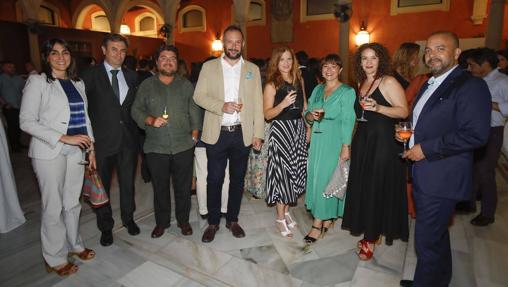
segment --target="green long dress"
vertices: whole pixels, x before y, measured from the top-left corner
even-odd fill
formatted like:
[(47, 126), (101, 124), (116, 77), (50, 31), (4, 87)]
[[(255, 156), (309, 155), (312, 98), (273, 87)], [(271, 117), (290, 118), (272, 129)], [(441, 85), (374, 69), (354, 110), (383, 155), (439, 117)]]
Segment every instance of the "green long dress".
[[(323, 193), (338, 163), (341, 150), (343, 144), (350, 145), (352, 137), (352, 133), (356, 118), (354, 110), (354, 104), (356, 95), (354, 89), (344, 83), (340, 86), (329, 96), (324, 101), (324, 84), (319, 84), (313, 91), (308, 103), (308, 108), (306, 113), (318, 108), (323, 108), (325, 112), (324, 117), (320, 122), (314, 122), (312, 129), (311, 139), (308, 162), (307, 183), (305, 202), (306, 206), (311, 212), (316, 219), (325, 220), (342, 217), (344, 209), (344, 200), (340, 200), (336, 197), (328, 198), (323, 197)], [(315, 133), (316, 128), (320, 129), (323, 133)]]

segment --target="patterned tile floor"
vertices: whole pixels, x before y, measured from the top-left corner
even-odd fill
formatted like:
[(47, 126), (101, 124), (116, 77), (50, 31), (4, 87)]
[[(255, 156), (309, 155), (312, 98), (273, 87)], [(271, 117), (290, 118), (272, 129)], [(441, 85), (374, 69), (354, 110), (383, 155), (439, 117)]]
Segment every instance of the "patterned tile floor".
[[(199, 240), (207, 223), (198, 216), (196, 198), (192, 197), (191, 224), (195, 233), (191, 236), (181, 236), (175, 223), (160, 239), (149, 238), (154, 224), (152, 204), (153, 197), (151, 185), (143, 183), (138, 176), (136, 199), (137, 204), (136, 219), (141, 229), (141, 235), (131, 237), (118, 223), (114, 233), (115, 243), (106, 249), (98, 244), (99, 233), (95, 225), (95, 214), (84, 204), (81, 222), (81, 234), (88, 246), (97, 252), (97, 257), (90, 262), (75, 261), (81, 267), (78, 273), (67, 278), (60, 278), (54, 274), (46, 274), (40, 252), (40, 201), (34, 177), (27, 158), (17, 153), (13, 158), (21, 203), (28, 222), (8, 234), (0, 234), (0, 286), (214, 286), (398, 286), (399, 279), (412, 277), (416, 261), (412, 240), (407, 243), (396, 241), (392, 246), (380, 245), (377, 249), (373, 260), (366, 262), (359, 261), (355, 253), (357, 239), (340, 229), (340, 219), (327, 236), (308, 249), (303, 248), (302, 238), (311, 225), (311, 218), (301, 203), (290, 211), (299, 224), (292, 239), (283, 238), (278, 234), (274, 224), (274, 209), (267, 207), (263, 201), (254, 199), (248, 195), (244, 195), (239, 222), (245, 229), (247, 236), (241, 239), (234, 238), (221, 221), (221, 227), (213, 243), (204, 244)], [(473, 215), (458, 215), (451, 230), (453, 250), (454, 270), (451, 286), (457, 287), (480, 286), (508, 286), (508, 273), (504, 270), (508, 264), (508, 186), (507, 179), (508, 163), (504, 157), (499, 162), (498, 179), (500, 200), (496, 222), (488, 227), (481, 228), (470, 226), (469, 221)], [(112, 191), (112, 200), (115, 217), (119, 217), (117, 188), (114, 184)]]

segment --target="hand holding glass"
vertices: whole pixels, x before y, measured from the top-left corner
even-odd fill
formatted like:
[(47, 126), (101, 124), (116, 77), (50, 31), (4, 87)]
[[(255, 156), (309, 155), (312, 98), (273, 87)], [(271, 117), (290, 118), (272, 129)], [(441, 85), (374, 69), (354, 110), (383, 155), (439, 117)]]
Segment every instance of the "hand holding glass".
[(322, 131), (320, 129), (320, 123), (323, 118), (324, 118), (325, 112), (323, 108), (321, 108), (313, 110), (313, 113), (316, 113), (317, 117), (315, 120), (316, 121), (317, 121), (316, 127), (314, 131), (314, 133), (322, 133)]
[(395, 129), (397, 137), (401, 140), (402, 140), (404, 145), (404, 151), (398, 155), (403, 156), (404, 152), (408, 150), (407, 143), (413, 133), (412, 127), (412, 123), (410, 122), (405, 121), (403, 122), (399, 122), (399, 123), (395, 125)]
[(164, 110), (162, 114), (162, 118), (165, 120), (166, 120), (170, 117), (169, 116), (167, 113), (167, 108), (165, 105)]
[(361, 117), (357, 119), (357, 121), (362, 122), (367, 122), (368, 120), (364, 117), (365, 105), (367, 101), (368, 101), (370, 97), (368, 95), (362, 96), (360, 94), (359, 99), (360, 106), (362, 107), (362, 113)]
[(290, 110), (297, 109), (299, 109), (300, 108), (296, 106), (296, 99), (297, 95), (296, 92), (297, 92), (295, 88), (291, 85), (288, 85), (286, 88), (286, 90), (288, 94), (289, 96), (289, 94), (294, 93), (295, 97), (295, 101), (292, 104), (290, 108)]

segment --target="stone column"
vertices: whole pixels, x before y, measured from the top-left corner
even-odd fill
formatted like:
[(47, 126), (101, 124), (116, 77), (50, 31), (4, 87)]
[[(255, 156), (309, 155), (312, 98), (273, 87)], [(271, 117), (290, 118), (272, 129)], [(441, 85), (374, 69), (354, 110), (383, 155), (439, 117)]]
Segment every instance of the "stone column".
[(270, 34), (272, 43), (288, 43), (293, 41), (293, 10), (294, 5), (292, 0), (270, 0), (271, 15)]
[[(244, 36), (244, 41), (246, 42), (248, 37), (246, 29), (246, 25), (248, 21), (248, 14), (250, 2), (250, 0), (233, 0), (234, 10), (234, 19), (232, 19), (232, 24), (239, 26), (243, 32)], [(243, 50), (243, 57), (247, 58), (248, 53), (247, 46), (248, 45), (244, 45)]]
[(177, 18), (177, 12), (180, 6), (180, 0), (158, 0), (163, 12), (163, 16), (166, 27), (168, 28), (169, 32), (166, 39), (166, 43), (169, 44), (175, 44), (175, 39), (174, 34)]
[(491, 0), (489, 11), (487, 29), (486, 35), (485, 46), (496, 50), (500, 48), (501, 44), (503, 28), (504, 18), (505, 4), (505, 0)]
[[(350, 46), (350, 24), (349, 24), (351, 20), (347, 20), (349, 21), (343, 22), (338, 21), (339, 25), (339, 55), (343, 62), (343, 69), (341, 73), (341, 78), (342, 82), (349, 84), (349, 75), (350, 58), (351, 58), (349, 50)], [(350, 9), (352, 9), (351, 0), (343, 0), (338, 2), (341, 5), (349, 5)]]
[(41, 4), (43, 0), (20, 0), (20, 3), (23, 10), (23, 21), (27, 24), (28, 36), (28, 43), (30, 51), (30, 60), (39, 71), (41, 68), (41, 60), (40, 53), (38, 36), (35, 31), (31, 31), (30, 26), (38, 25), (38, 11)]

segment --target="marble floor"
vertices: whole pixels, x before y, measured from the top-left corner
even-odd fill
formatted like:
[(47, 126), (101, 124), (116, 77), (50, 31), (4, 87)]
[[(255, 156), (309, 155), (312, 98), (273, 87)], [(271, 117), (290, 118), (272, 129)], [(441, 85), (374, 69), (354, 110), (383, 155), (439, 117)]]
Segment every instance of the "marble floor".
[[(311, 218), (301, 203), (290, 211), (299, 224), (292, 239), (281, 238), (274, 227), (274, 209), (267, 207), (263, 201), (244, 195), (239, 222), (245, 229), (247, 236), (241, 239), (234, 239), (222, 222), (216, 238), (212, 243), (204, 244), (199, 240), (207, 223), (198, 216), (196, 197), (192, 196), (192, 208), (190, 221), (195, 233), (191, 236), (181, 236), (174, 222), (165, 235), (155, 240), (149, 237), (154, 224), (152, 204), (153, 197), (151, 185), (143, 183), (138, 175), (136, 182), (136, 219), (141, 229), (141, 234), (131, 237), (119, 222), (118, 193), (116, 184), (112, 189), (112, 202), (117, 226), (114, 231), (114, 245), (104, 248), (98, 244), (99, 235), (92, 210), (84, 203), (81, 220), (81, 234), (87, 246), (97, 252), (96, 258), (90, 262), (74, 261), (81, 268), (77, 274), (64, 278), (45, 272), (40, 249), (40, 202), (35, 180), (28, 159), (23, 154), (13, 154), (13, 161), (20, 200), (27, 220), (25, 224), (6, 234), (0, 234), (0, 286), (144, 286), (325, 286), (397, 286), (400, 278), (412, 278), (416, 261), (412, 239), (407, 243), (396, 241), (392, 246), (380, 245), (376, 250), (374, 259), (368, 262), (359, 261), (355, 253), (356, 238), (341, 230), (339, 220), (326, 237), (307, 249), (303, 245), (302, 238), (311, 225)], [(498, 179), (500, 200), (495, 223), (485, 228), (474, 227), (468, 223), (473, 215), (458, 215), (451, 229), (451, 237), (453, 249), (453, 275), (451, 287), (508, 286), (508, 273), (505, 269), (508, 263), (508, 161), (503, 158), (499, 162)]]

